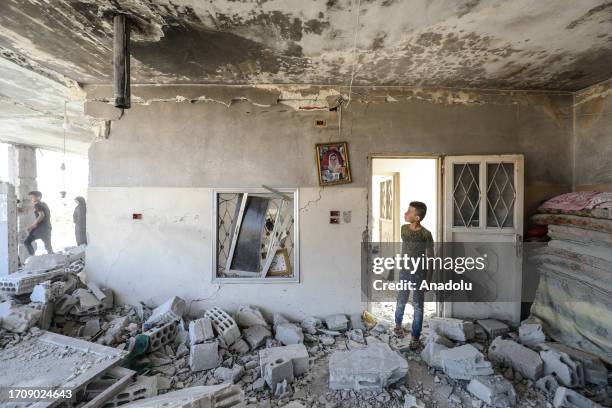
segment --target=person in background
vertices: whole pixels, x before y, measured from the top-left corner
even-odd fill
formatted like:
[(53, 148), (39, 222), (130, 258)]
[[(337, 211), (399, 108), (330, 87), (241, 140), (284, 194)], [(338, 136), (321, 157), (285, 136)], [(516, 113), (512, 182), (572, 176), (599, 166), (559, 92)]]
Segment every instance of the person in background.
[(50, 210), (46, 203), (42, 202), (42, 193), (39, 191), (30, 191), (28, 195), (34, 207), (34, 214), (36, 218), (34, 222), (27, 229), (28, 235), (24, 242), (24, 244), (30, 256), (34, 255), (35, 251), (31, 243), (40, 238), (43, 242), (46, 250), (48, 254), (53, 254), (53, 251), (51, 243), (51, 238), (52, 226), (51, 228)]
[(76, 242), (78, 246), (85, 244), (87, 244), (86, 229), (86, 214), (87, 210), (86, 206), (86, 202), (84, 198), (79, 196), (74, 199), (77, 204), (74, 210), (73, 215), (73, 220), (75, 224), (75, 232)]

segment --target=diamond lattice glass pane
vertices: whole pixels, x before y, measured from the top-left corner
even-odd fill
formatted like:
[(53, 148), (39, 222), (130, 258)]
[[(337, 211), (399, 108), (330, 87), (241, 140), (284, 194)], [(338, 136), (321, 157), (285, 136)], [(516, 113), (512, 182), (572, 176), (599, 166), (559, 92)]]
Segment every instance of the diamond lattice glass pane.
[(453, 187), (453, 226), (466, 227), (479, 227), (479, 221), (480, 195), (481, 192), (479, 184), (479, 164), (469, 163), (457, 163), (453, 165), (453, 178), (454, 182)]
[(516, 197), (516, 192), (514, 182), (514, 163), (487, 163), (487, 227), (494, 227), (501, 228), (514, 226), (514, 209)]
[(217, 272), (223, 272), (225, 269), (233, 235), (233, 231), (232, 227), (235, 215), (236, 208), (239, 202), (240, 202), (241, 194), (235, 193), (220, 193), (217, 197), (217, 226), (218, 230), (217, 235)]

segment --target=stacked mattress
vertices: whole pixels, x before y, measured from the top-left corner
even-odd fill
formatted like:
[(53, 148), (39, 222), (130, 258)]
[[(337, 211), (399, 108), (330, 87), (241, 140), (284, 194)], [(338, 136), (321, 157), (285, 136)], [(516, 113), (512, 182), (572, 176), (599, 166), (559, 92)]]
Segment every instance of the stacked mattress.
[(540, 278), (535, 300), (530, 312), (541, 320), (548, 334), (556, 340), (572, 347), (595, 354), (608, 363), (612, 362), (612, 192), (578, 192), (566, 194), (553, 198), (542, 205), (532, 219), (535, 224), (547, 226), (550, 239), (546, 246), (538, 250), (532, 258), (536, 263)]

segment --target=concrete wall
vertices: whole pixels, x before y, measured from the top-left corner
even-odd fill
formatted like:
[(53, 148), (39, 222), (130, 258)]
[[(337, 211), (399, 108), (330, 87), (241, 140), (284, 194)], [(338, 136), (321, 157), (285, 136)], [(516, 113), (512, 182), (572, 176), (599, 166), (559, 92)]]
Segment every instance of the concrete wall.
[(612, 79), (591, 87), (576, 94), (575, 99), (575, 172), (574, 184), (576, 190), (599, 190), (612, 191)]
[[(93, 280), (116, 289), (120, 301), (146, 300), (156, 304), (175, 293), (194, 301), (192, 311), (218, 304), (231, 310), (242, 303), (252, 303), (273, 311), (284, 311), (295, 317), (360, 310), (360, 242), (367, 223), (368, 155), (374, 153), (492, 154), (517, 153), (525, 154), (527, 208), (548, 197), (571, 190), (572, 131), (571, 95), (486, 92), (410, 91), (357, 89), (349, 107), (342, 112), (342, 128), (338, 130), (339, 112), (295, 110), (290, 100), (264, 107), (240, 100), (226, 105), (202, 96), (209, 90), (189, 88), (190, 98), (181, 97), (176, 87), (136, 89), (135, 95), (148, 105), (136, 105), (118, 121), (113, 122), (110, 138), (93, 144), (90, 150), (90, 179), (88, 229), (91, 238), (86, 272)], [(301, 284), (211, 284), (211, 187), (258, 187), (262, 184), (300, 188), (300, 226)], [(348, 140), (353, 184), (319, 190), (314, 157), (314, 143), (340, 140)], [(328, 225), (329, 209), (352, 210), (351, 224)], [(229, 90), (225, 100), (239, 98), (244, 89)], [(326, 128), (315, 128), (315, 118), (327, 120)], [(131, 221), (132, 212), (143, 212), (143, 221)]]

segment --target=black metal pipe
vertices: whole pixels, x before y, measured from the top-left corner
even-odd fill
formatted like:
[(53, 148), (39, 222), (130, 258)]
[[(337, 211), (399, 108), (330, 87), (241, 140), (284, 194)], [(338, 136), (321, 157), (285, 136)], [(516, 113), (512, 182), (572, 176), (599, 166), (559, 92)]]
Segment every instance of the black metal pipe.
[(125, 14), (119, 14), (114, 17), (113, 61), (114, 67), (114, 106), (123, 109), (129, 109), (131, 105), (130, 80), (130, 32), (129, 21)]

